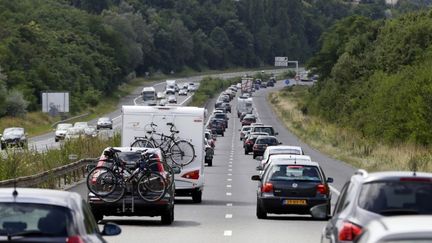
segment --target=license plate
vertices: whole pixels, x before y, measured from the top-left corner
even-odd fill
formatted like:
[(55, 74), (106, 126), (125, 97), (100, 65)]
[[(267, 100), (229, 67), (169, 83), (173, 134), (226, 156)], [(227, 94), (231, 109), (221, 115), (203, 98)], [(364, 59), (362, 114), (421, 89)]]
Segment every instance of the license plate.
[(306, 200), (284, 200), (283, 203), (285, 205), (307, 205), (307, 204)]

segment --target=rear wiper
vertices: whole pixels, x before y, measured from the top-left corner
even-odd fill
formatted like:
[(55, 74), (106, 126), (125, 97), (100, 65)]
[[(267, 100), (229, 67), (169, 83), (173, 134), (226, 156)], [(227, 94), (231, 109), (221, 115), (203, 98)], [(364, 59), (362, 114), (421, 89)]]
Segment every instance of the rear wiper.
[(43, 232), (36, 230), (31, 230), (29, 231), (24, 231), (11, 234), (9, 234), (7, 235), (8, 241), (11, 241), (13, 237), (17, 237), (34, 236), (59, 236), (57, 235), (45, 232)]
[(382, 210), (378, 212), (380, 214), (385, 216), (400, 215), (414, 215), (419, 214), (419, 211), (414, 209), (385, 209), (387, 210)]

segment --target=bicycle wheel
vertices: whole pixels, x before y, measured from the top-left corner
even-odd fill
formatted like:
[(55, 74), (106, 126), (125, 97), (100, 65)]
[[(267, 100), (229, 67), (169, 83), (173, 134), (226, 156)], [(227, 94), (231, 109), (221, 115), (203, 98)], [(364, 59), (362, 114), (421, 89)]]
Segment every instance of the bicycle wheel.
[(194, 160), (195, 156), (195, 153), (194, 148), (192, 144), (185, 140), (179, 140), (174, 142), (171, 146), (169, 150), (170, 157), (173, 163), (174, 163), (180, 166), (184, 166), (190, 163)]
[(156, 161), (152, 162), (148, 165), (151, 170), (156, 171), (154, 170), (160, 171), (160, 174), (164, 176), (167, 186), (167, 188), (171, 187), (173, 185), (174, 181), (174, 176), (175, 174), (173, 168), (168, 163), (164, 162), (161, 162)]
[(151, 148), (155, 148), (155, 146), (151, 140), (144, 138), (136, 140), (131, 144), (131, 147), (138, 147)]
[(152, 171), (148, 171), (141, 176), (138, 182), (137, 188), (138, 192), (142, 199), (148, 202), (155, 202), (161, 200), (164, 196), (167, 190), (167, 185), (164, 177), (158, 173)]
[(124, 189), (115, 173), (111, 168), (103, 166), (99, 166), (92, 169), (87, 176), (87, 186), (90, 192), (91, 192), (96, 196), (105, 201), (110, 202), (118, 201), (124, 194)]

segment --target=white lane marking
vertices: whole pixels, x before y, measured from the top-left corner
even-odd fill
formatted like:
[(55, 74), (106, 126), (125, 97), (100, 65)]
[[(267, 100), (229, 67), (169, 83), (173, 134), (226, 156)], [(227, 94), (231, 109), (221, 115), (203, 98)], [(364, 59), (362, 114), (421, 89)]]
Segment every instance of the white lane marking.
[(231, 214), (225, 214), (225, 218), (228, 219), (234, 218), (233, 217), (233, 215)]
[(232, 187), (232, 185), (228, 185), (225, 187), (230, 188)]
[(232, 167), (231, 163), (230, 165), (229, 163), (228, 167)]
[(229, 164), (232, 164), (232, 161), (229, 161)]
[(227, 196), (232, 196), (232, 193), (231, 192), (227, 192), (226, 195)]
[(227, 203), (226, 206), (231, 207), (234, 205), (231, 203)]
[(135, 106), (137, 105), (137, 101), (136, 100), (141, 97), (141, 95), (135, 98), (134, 99), (133, 101)]
[(180, 105), (182, 105), (188, 100), (193, 97), (193, 94), (191, 95), (180, 103)]
[(232, 159), (234, 158), (229, 158), (230, 161), (234, 160)]
[(229, 176), (232, 176), (232, 174), (230, 173), (226, 174)]
[(227, 178), (227, 181), (232, 181), (232, 179), (231, 178)]
[(232, 171), (231, 167), (230, 169), (227, 170), (231, 172), (232, 172)]
[(329, 186), (332, 191), (338, 196), (340, 195), (340, 193), (337, 189), (330, 185), (331, 186)]
[(232, 236), (232, 231), (230, 230), (225, 230), (224, 232), (224, 236)]
[(118, 116), (112, 119), (113, 121), (117, 119), (121, 118), (121, 115)]

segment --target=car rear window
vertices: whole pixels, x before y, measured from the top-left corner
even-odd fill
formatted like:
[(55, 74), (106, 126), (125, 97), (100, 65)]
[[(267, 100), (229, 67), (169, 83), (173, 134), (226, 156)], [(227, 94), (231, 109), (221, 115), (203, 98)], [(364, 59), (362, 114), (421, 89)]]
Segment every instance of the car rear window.
[(272, 127), (254, 127), (253, 131), (256, 132), (263, 132), (267, 133), (271, 135), (274, 135), (274, 131)]
[(417, 214), (432, 214), (432, 180), (426, 179), (423, 181), (419, 180), (415, 181), (406, 180), (396, 181), (375, 182), (363, 184), (358, 203), (361, 208), (378, 214), (385, 215)]
[(301, 155), (301, 152), (299, 150), (293, 149), (275, 149), (270, 152), (270, 155), (284, 154)]
[(219, 113), (215, 114), (215, 118), (224, 119), (225, 118), (225, 114), (221, 113), (217, 114)]
[(25, 234), (25, 232), (34, 231), (33, 235), (37, 234), (38, 236), (67, 237), (68, 235), (68, 230), (71, 226), (73, 224), (72, 217), (70, 210), (64, 207), (43, 204), (23, 203), (0, 203), (0, 235), (7, 235), (21, 233)]
[(321, 177), (319, 171), (319, 169), (315, 166), (292, 165), (273, 165), (269, 170), (269, 175), (268, 173), (269, 179), (275, 181), (279, 180), (286, 181), (308, 181), (321, 182)]
[(257, 144), (263, 144), (274, 145), (278, 143), (276, 139), (274, 138), (261, 138), (257, 140)]
[(251, 127), (244, 127), (243, 126), (242, 131), (247, 131), (251, 130)]

